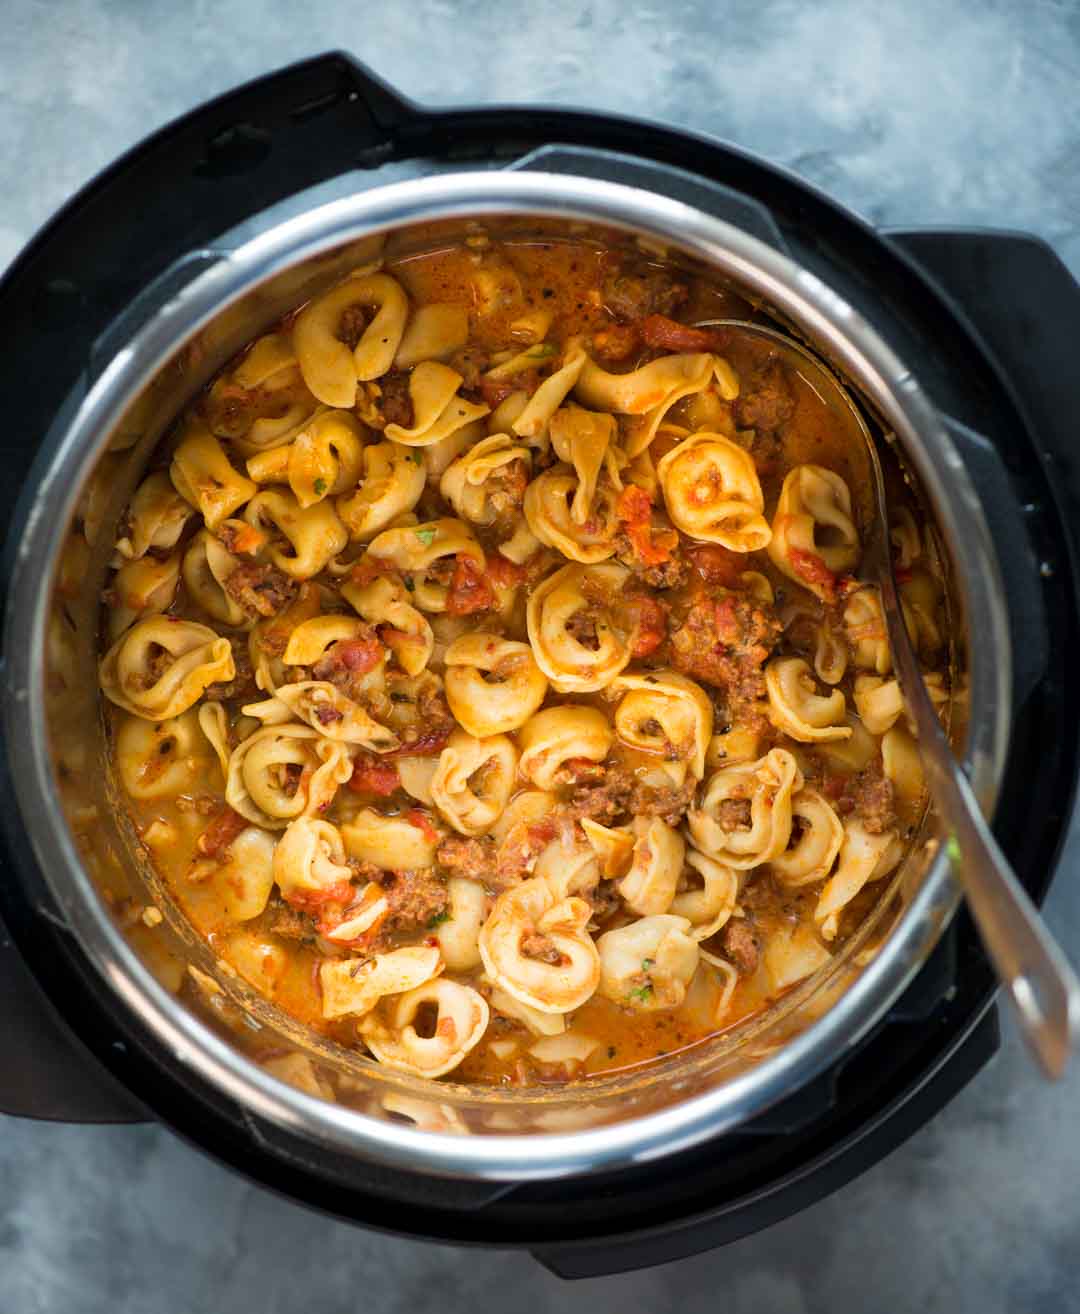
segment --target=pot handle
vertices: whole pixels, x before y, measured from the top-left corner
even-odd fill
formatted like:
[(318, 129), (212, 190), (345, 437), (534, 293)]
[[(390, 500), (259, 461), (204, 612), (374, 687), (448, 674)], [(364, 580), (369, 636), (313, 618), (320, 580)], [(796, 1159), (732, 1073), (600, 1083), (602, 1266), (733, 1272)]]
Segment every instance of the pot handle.
[(675, 199), (731, 224), (757, 238), (781, 253), (791, 254), (769, 209), (754, 199), (720, 183), (669, 164), (610, 149), (555, 142), (538, 148), (510, 164), (510, 170), (564, 174), (633, 186)]
[(79, 1042), (46, 999), (0, 921), (0, 1030), (5, 1040), (5, 1061), (0, 1067), (0, 1113), (51, 1121), (94, 1123), (129, 1123), (149, 1120), (149, 1115)]
[[(393, 154), (395, 133), (422, 113), (346, 54), (330, 53), (285, 68), (228, 92), (159, 129), (79, 190), (26, 246), (0, 280), (0, 315), (6, 323), (34, 324), (35, 351), (0, 353), (0, 409), (19, 415), (22, 434), (47, 434), (59, 399), (86, 387), (88, 369), (106, 360), (112, 337), (106, 332), (153, 285), (166, 276), (154, 295), (176, 295), (186, 281), (223, 255), (214, 249), (222, 234), (281, 200), (350, 170), (376, 167)], [(154, 299), (143, 296), (142, 307), (152, 309)]]

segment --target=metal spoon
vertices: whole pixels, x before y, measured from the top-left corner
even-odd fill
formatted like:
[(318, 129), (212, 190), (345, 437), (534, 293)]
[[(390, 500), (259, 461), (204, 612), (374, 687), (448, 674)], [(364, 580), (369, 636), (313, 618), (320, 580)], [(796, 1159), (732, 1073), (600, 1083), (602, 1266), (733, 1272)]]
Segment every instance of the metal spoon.
[[(894, 668), (918, 734), (920, 755), (931, 794), (948, 833), (946, 849), (996, 973), (1011, 1001), (1023, 1037), (1047, 1077), (1060, 1078), (1080, 1027), (1080, 982), (1012, 870), (983, 815), (970, 784), (955, 756), (927, 691), (902, 612), (893, 569), (886, 493), (880, 457), (866, 424), (860, 422), (870, 468), (874, 511), (863, 540), (861, 573), (879, 586)], [(776, 330), (736, 319), (700, 321), (697, 327), (729, 327), (751, 332), (783, 345), (817, 366), (831, 382), (831, 374), (801, 344)], [(855, 405), (836, 387), (853, 411)]]

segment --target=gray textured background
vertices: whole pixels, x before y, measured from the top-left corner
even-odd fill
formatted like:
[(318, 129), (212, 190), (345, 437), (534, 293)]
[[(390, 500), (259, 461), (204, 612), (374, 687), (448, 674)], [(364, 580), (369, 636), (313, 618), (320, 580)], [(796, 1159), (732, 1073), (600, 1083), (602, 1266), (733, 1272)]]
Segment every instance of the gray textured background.
[[(851, 0), (685, 0), (678, 6), (559, 0), (414, 0), (410, 3), (265, 6), (224, 0), (0, 0), (0, 268), (70, 192), (137, 139), (198, 101), (282, 63), (332, 47), (350, 49), (413, 98), (436, 102), (557, 101), (635, 113), (717, 133), (783, 162), (878, 222), (980, 224), (1028, 228), (1047, 237), (1074, 271), (1080, 271), (1080, 5), (1064, 0), (978, 0), (880, 5)], [(244, 1184), (154, 1127), (81, 1129), (5, 1121), (0, 1126), (0, 1314), (329, 1314), (360, 1309), (643, 1312), (724, 1310), (724, 1314), (801, 1314), (805, 1311), (1080, 1311), (1080, 1065), (1054, 1090), (1038, 1085), (1011, 1031), (997, 1061), (931, 1125), (862, 1179), (796, 1219), (712, 1255), (642, 1274), (565, 1287), (521, 1255), (469, 1253), (384, 1239), (316, 1217)], [(1075, 953), (1080, 946), (1079, 846), (1048, 904), (1051, 925)]]

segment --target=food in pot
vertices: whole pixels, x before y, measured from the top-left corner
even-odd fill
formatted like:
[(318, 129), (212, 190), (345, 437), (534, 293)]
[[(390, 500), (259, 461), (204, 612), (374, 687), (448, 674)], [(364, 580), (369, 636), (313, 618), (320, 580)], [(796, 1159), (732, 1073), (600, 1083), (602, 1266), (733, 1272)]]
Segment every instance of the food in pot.
[[(859, 582), (859, 432), (806, 364), (739, 326), (696, 327), (694, 322), (748, 313), (728, 291), (592, 243), (535, 239), (494, 244), (479, 234), (467, 243), (410, 255), (345, 280), (256, 340), (186, 411), (132, 500), (117, 537), (114, 574), (106, 592), (100, 682), (109, 703), (115, 768), (127, 810), (160, 877), (219, 958), (284, 1011), (383, 1065), (414, 1075), (522, 1085), (563, 1082), (656, 1059), (739, 1023), (830, 962), (905, 854), (925, 805), (919, 758), (893, 671), (877, 592)], [(906, 507), (894, 535), (907, 620), (943, 707), (947, 704), (941, 579), (929, 534)]]

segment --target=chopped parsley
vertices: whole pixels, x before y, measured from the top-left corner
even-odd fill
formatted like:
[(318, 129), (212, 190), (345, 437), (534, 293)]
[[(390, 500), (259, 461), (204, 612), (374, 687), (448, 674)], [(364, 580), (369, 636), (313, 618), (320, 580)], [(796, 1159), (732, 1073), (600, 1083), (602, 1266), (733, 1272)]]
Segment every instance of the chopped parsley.
[(947, 855), (954, 865), (959, 865), (962, 857), (961, 850), (955, 834), (950, 834), (945, 846)]
[(431, 916), (427, 923), (427, 929), (432, 930), (436, 928), (447, 921), (451, 919), (451, 912), (445, 909)]
[(642, 971), (646, 973), (655, 965), (655, 960), (651, 958), (646, 958), (642, 960)]
[(430, 546), (433, 542), (436, 536), (437, 532), (436, 528), (432, 526), (420, 526), (413, 531), (425, 546)]
[(652, 996), (653, 990), (653, 986), (651, 982), (647, 982), (641, 986), (631, 990), (629, 993), (629, 998), (638, 1000), (640, 1002), (644, 1003)]
[(317, 496), (323, 496), (327, 490), (327, 484), (326, 480), (320, 477), (315, 480), (313, 486), (314, 491)]

